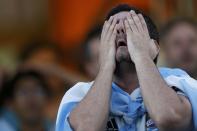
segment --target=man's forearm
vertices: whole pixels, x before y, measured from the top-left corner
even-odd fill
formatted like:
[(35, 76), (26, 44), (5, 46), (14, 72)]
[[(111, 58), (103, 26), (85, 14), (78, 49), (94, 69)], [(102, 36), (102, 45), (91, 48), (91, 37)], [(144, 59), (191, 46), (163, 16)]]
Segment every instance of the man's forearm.
[(100, 69), (100, 70), (96, 79), (94, 83), (89, 91), (85, 97), (73, 111), (70, 116), (70, 121), (72, 128), (73, 128), (78, 131), (78, 130), (83, 131), (81, 130), (88, 131), (99, 131), (104, 129), (102, 128), (105, 128), (108, 117), (109, 111), (109, 105), (111, 93), (111, 86), (112, 82), (113, 70), (108, 67)]
[(180, 118), (180, 114), (184, 116), (184, 110), (181, 101), (175, 92), (170, 88), (168, 86), (163, 79), (160, 74), (156, 66), (153, 61), (149, 58), (147, 57), (143, 57), (145, 58), (139, 58), (141, 59), (135, 61), (135, 64), (141, 90), (144, 102), (151, 118), (156, 122), (157, 126), (163, 126), (162, 124), (166, 122), (166, 121), (171, 122), (171, 125), (173, 125), (173, 122)]

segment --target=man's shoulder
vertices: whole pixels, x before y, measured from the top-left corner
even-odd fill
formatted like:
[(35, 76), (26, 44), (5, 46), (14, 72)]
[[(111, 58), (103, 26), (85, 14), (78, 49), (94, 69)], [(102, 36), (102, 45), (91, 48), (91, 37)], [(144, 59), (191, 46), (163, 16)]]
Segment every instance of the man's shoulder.
[(167, 77), (172, 75), (175, 76), (188, 76), (188, 74), (186, 73), (187, 72), (179, 68), (172, 68), (164, 67), (160, 67), (158, 68), (160, 73), (163, 77)]
[(91, 87), (93, 83), (93, 81), (91, 82), (79, 82), (77, 83), (68, 90), (63, 97), (62, 101), (67, 102), (70, 100), (74, 101), (72, 100), (74, 100), (78, 101), (82, 99), (87, 93)]
[(93, 83), (93, 81), (91, 82), (79, 82), (77, 83), (69, 89), (66, 93), (73, 94), (71, 93), (84, 92), (84, 93), (88, 90), (89, 90)]

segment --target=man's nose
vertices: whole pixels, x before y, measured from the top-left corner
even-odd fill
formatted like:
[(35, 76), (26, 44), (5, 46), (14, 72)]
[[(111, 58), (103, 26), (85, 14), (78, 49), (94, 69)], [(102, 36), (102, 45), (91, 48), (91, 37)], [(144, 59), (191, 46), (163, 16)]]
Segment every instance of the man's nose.
[(119, 36), (124, 35), (125, 35), (125, 30), (124, 25), (122, 20), (119, 20), (117, 24), (117, 35), (121, 35)]

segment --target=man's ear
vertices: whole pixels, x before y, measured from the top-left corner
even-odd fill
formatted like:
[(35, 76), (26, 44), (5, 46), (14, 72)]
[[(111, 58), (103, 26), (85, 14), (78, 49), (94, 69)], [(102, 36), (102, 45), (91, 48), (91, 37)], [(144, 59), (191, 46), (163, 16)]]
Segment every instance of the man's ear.
[(160, 48), (159, 44), (155, 39), (154, 41), (156, 49), (157, 55), (159, 54)]
[(157, 54), (159, 54), (160, 48), (159, 44), (155, 39), (154, 41), (157, 48)]

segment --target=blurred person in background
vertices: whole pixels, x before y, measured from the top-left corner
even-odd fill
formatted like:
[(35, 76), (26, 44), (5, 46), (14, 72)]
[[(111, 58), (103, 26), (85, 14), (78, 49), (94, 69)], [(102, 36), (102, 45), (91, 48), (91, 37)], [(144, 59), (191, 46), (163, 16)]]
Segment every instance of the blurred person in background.
[[(25, 68), (32, 68), (37, 69), (43, 73), (44, 73), (44, 75), (48, 76), (48, 80), (51, 90), (52, 88), (53, 93), (57, 93), (57, 94), (64, 90), (64, 88), (62, 88), (62, 84), (65, 84), (63, 79), (62, 78), (54, 77), (59, 74), (59, 71), (57, 70), (61, 70), (63, 74), (63, 69), (62, 64), (64, 60), (64, 55), (61, 49), (54, 43), (47, 40), (34, 40), (35, 41), (31, 42), (30, 43), (25, 45), (21, 51), (19, 57), (20, 64)], [(49, 76), (53, 75), (53, 79)], [(56, 73), (56, 75), (53, 74)]]
[(33, 40), (26, 44), (24, 46), (21, 50), (19, 57), (19, 61), (23, 64), (42, 64), (59, 65), (63, 62), (64, 56), (62, 51), (61, 48), (54, 43), (48, 40), (42, 40), (37, 39), (39, 40)]
[(47, 119), (45, 115), (45, 109), (49, 100), (50, 92), (50, 90), (43, 76), (38, 72), (34, 70), (20, 70), (8, 81), (7, 86), (3, 93), (4, 93), (4, 99), (10, 103), (11, 107), (9, 107), (15, 115), (15, 118), (5, 117), (4, 113), (0, 118), (0, 126), (2, 131), (49, 131), (53, 130), (53, 124), (49, 121)]
[(178, 18), (172, 20), (164, 26), (162, 30), (161, 31), (161, 40), (164, 51), (164, 53), (167, 65), (173, 68), (180, 68), (186, 71), (193, 77), (196, 79), (197, 79), (197, 23), (193, 19), (187, 18)]
[(20, 68), (35, 69), (42, 73), (46, 79), (48, 84), (51, 91), (52, 92), (50, 101), (46, 107), (47, 116), (52, 120), (55, 121), (56, 115), (57, 110), (58, 112), (58, 106), (61, 99), (65, 91), (78, 80), (81, 78), (77, 76), (68, 71), (63, 65), (64, 61), (64, 56), (63, 52), (60, 47), (56, 44), (48, 40), (34, 40), (28, 44), (25, 45), (21, 51), (19, 58), (20, 64), (21, 62)]
[(81, 59), (82, 67), (81, 65), (82, 70), (89, 79), (93, 80), (96, 76), (98, 72), (99, 68), (98, 58), (99, 56), (100, 37), (100, 35), (102, 31), (102, 25), (98, 25), (91, 29), (92, 30), (88, 33), (87, 37), (83, 43), (81, 47), (82, 49), (83, 59)]

